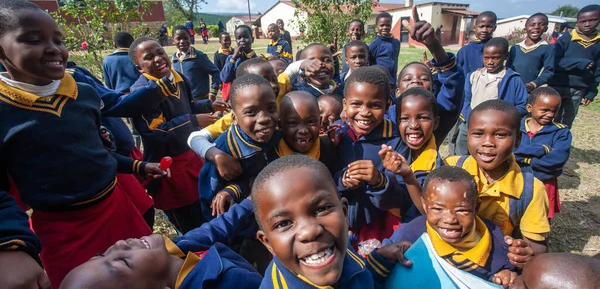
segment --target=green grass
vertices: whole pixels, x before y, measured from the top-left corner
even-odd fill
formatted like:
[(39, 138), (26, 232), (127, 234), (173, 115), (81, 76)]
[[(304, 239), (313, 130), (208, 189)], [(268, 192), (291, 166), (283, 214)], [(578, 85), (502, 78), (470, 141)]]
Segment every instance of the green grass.
[[(196, 40), (195, 48), (207, 54), (212, 61), (214, 53), (220, 48), (220, 45), (216, 38), (211, 38), (207, 44), (202, 44), (202, 39), (199, 37), (197, 37)], [(269, 42), (269, 39), (255, 39), (253, 44), (253, 48), (257, 54), (261, 54), (266, 53), (266, 48)], [(173, 46), (168, 46), (164, 48), (170, 56), (178, 50)]]

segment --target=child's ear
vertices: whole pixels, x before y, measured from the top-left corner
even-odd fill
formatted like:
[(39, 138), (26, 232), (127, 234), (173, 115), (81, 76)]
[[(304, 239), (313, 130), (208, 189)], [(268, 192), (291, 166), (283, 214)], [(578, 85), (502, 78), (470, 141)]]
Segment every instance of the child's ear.
[(235, 125), (237, 125), (237, 118), (235, 112), (232, 111), (231, 113), (232, 117), (232, 123)]
[(140, 66), (136, 64), (135, 67), (139, 72), (143, 74), (144, 73), (145, 73), (141, 67), (142, 66)]
[(395, 91), (395, 95), (397, 99), (402, 93), (401, 90), (402, 89), (398, 86)]
[(423, 210), (426, 216), (427, 212), (427, 208), (428, 209), (426, 205), (425, 206), (425, 201), (422, 195), (421, 198), (421, 203), (423, 207)]
[(522, 138), (522, 134), (520, 129), (517, 129), (515, 144), (514, 148), (520, 147), (519, 146)]
[(492, 33), (496, 31), (497, 27), (496, 23), (493, 28)]
[(275, 254), (266, 235), (263, 230), (258, 230), (256, 234), (256, 238), (265, 246), (270, 253), (271, 255), (275, 256)]
[(440, 122), (440, 117), (438, 116), (436, 116), (434, 122), (434, 127), (433, 129), (434, 131), (437, 130), (438, 127)]
[(342, 106), (342, 111), (345, 111), (347, 107), (346, 100), (346, 99), (345, 97), (342, 101), (343, 107)]
[(342, 208), (345, 218), (347, 225), (349, 225), (348, 216), (348, 200), (344, 197), (343, 196), (340, 200), (341, 204), (342, 204)]
[(526, 106), (526, 110), (530, 113), (531, 113), (532, 107), (532, 105), (531, 104), (527, 104)]

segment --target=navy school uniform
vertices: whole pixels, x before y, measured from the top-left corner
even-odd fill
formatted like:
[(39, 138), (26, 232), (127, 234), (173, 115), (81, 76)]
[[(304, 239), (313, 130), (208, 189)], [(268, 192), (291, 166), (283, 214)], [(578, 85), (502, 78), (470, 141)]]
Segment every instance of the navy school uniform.
[(519, 164), (531, 166), (534, 176), (540, 180), (545, 181), (560, 176), (562, 173), (564, 165), (569, 158), (572, 139), (571, 132), (567, 126), (557, 123), (552, 123), (544, 126), (531, 138), (528, 133), (528, 123), (532, 118), (523, 118), (521, 121), (521, 141), (519, 146), (514, 152), (516, 159)]
[[(574, 29), (571, 33), (565, 33), (555, 42), (555, 73), (549, 83), (552, 87), (564, 87), (585, 90), (586, 92), (583, 98), (593, 100), (599, 92), (597, 88), (600, 81), (600, 32), (592, 39), (588, 41), (583, 39)], [(585, 69), (589, 63), (594, 63), (591, 69)]]
[(291, 63), (293, 58), (292, 51), (290, 44), (285, 40), (285, 39), (281, 38), (275, 42), (271, 40), (267, 47), (267, 54), (271, 56), (275, 56), (280, 58), (286, 62), (287, 64)]
[(41, 251), (41, 243), (37, 236), (31, 231), (28, 220), (27, 214), (17, 204), (14, 198), (8, 195), (6, 191), (0, 191), (0, 218), (3, 222), (0, 222), (0, 250), (15, 250), (22, 251), (28, 254), (35, 260), (39, 260), (39, 254)]
[(292, 46), (292, 39), (290, 34), (289, 31), (285, 30), (280, 30), (280, 34), (282, 39), (283, 39), (288, 43), (291, 48)]
[[(528, 97), (528, 94), (524, 84), (519, 75), (509, 68), (506, 68), (507, 70), (505, 75), (498, 85), (498, 97), (497, 99), (506, 101), (514, 105), (522, 116), (527, 114), (526, 106)], [(464, 121), (468, 120), (472, 110), (471, 106), (472, 92), (471, 73), (466, 76), (464, 95), (464, 101), (461, 116)]]
[(221, 71), (223, 70), (224, 66), (228, 56), (231, 54), (232, 50), (231, 48), (227, 49), (223, 49), (221, 48), (217, 51), (216, 51), (213, 58), (215, 66)]
[[(450, 59), (441, 63), (434, 62), (433, 60), (430, 62), (434, 70), (433, 74), (434, 78), (433, 87), (437, 102), (437, 113), (441, 121), (434, 133), (438, 147), (440, 146), (458, 119), (463, 108), (465, 83), (465, 75), (461, 68), (457, 63), (456, 57), (452, 53), (448, 53)], [(395, 122), (397, 117), (396, 113), (396, 105), (392, 105), (388, 110), (386, 117)]]
[(378, 35), (373, 42), (369, 43), (369, 49), (370, 63), (373, 65), (379, 65), (385, 68), (387, 72), (390, 84), (394, 89), (397, 83), (396, 79), (398, 70), (398, 59), (400, 51), (400, 41), (392, 36), (388, 37)]
[(483, 51), (485, 44), (490, 40), (483, 41), (476, 39), (467, 45), (461, 48), (457, 53), (457, 63), (462, 69), (465, 75), (469, 74), (483, 67)]
[(547, 83), (551, 79), (554, 74), (555, 49), (553, 45), (549, 45), (546, 41), (543, 40), (531, 47), (527, 47), (524, 45), (524, 41), (511, 47), (506, 65), (509, 68), (518, 73), (525, 84), (530, 83), (536, 88)]
[(137, 80), (141, 74), (137, 69), (129, 57), (129, 48), (119, 48), (105, 58), (102, 65), (103, 69), (104, 84), (108, 88), (119, 92), (128, 93), (133, 85)]
[[(391, 209), (400, 208), (404, 218), (410, 217), (404, 215), (413, 204), (400, 176), (384, 170), (382, 162), (378, 155), (382, 144), (388, 145), (404, 156), (408, 157), (408, 149), (399, 137), (397, 126), (391, 121), (384, 118), (384, 121), (368, 135), (362, 136), (357, 136), (347, 123), (335, 122), (342, 125), (342, 136), (337, 150), (338, 154), (335, 169), (334, 180), (342, 196), (348, 199), (349, 205), (348, 219), (350, 227), (357, 230), (368, 224), (379, 220), (380, 213)], [(371, 160), (380, 172), (381, 182), (375, 186), (362, 183), (359, 188), (351, 190), (343, 185), (342, 180), (346, 176), (348, 165), (356, 160)]]
[(317, 98), (323, 95), (328, 94), (334, 94), (340, 96), (344, 96), (344, 86), (343, 82), (338, 79), (340, 78), (334, 77), (331, 81), (328, 89), (321, 89), (303, 79), (298, 85), (294, 85), (292, 88), (293, 91), (305, 91), (309, 93)]
[(231, 196), (234, 203), (239, 203), (250, 194), (250, 183), (267, 164), (278, 158), (274, 148), (281, 137), (279, 131), (276, 131), (272, 138), (266, 143), (258, 143), (245, 134), (239, 126), (235, 125), (231, 125), (228, 130), (219, 136), (215, 141), (216, 148), (232, 156), (240, 162), (243, 173), (235, 180), (228, 182), (221, 177), (216, 166), (210, 162), (206, 162), (200, 173), (199, 182), (199, 192), (202, 209), (205, 218), (209, 221), (213, 219), (211, 206), (212, 200), (220, 191), (225, 191)]
[[(476, 216), (476, 223), (485, 227), (477, 230), (487, 230), (491, 236), (489, 252), (483, 255), (488, 255), (487, 260), (480, 266), (467, 259), (465, 261), (458, 263), (452, 259), (452, 255), (441, 256), (452, 265), (460, 269), (468, 272), (482, 279), (491, 281), (495, 274), (504, 269), (514, 271), (517, 269), (509, 262), (508, 255), (508, 246), (504, 240), (504, 235), (500, 229), (492, 222), (486, 219), (480, 219)], [(413, 243), (417, 241), (423, 234), (428, 232), (427, 225), (427, 216), (420, 216), (411, 222), (403, 225), (397, 230), (393, 234), (390, 238), (384, 240), (383, 245), (405, 241)], [(442, 239), (435, 236), (430, 236), (435, 247), (435, 239)], [(468, 267), (466, 264), (470, 264)]]
[(228, 56), (226, 60), (223, 68), (220, 73), (220, 78), (222, 82), (227, 83), (232, 82), (235, 78), (236, 71), (238, 66), (244, 61), (248, 59), (257, 57), (256, 53), (253, 50), (248, 53), (240, 52), (237, 59), (233, 61), (233, 54)]
[[(192, 99), (196, 100), (208, 98), (209, 93), (213, 95), (217, 94), (221, 82), (219, 69), (210, 61), (206, 54), (198, 50), (191, 46), (190, 48), (182, 58), (178, 58), (175, 53), (172, 58), (173, 68), (178, 72), (188, 78), (191, 91)], [(212, 79), (212, 83), (209, 87), (209, 80), (208, 75), (210, 75)]]

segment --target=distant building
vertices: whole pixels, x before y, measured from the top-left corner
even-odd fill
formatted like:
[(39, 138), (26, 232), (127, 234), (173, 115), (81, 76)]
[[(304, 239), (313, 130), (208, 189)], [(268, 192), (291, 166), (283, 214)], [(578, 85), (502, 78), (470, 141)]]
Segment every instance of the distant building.
[[(225, 23), (226, 31), (233, 34), (236, 28), (238, 26), (242, 25), (246, 25), (252, 28), (255, 36), (261, 34), (260, 27), (260, 20), (261, 14), (253, 15), (243, 15), (233, 16)], [(257, 28), (259, 31), (257, 32)], [(232, 40), (233, 36), (232, 34)]]
[[(511, 34), (515, 30), (524, 30), (526, 20), (532, 15), (521, 15), (503, 19), (497, 21), (497, 28), (493, 35), (500, 37), (505, 37)], [(576, 22), (576, 18), (560, 17), (558, 16), (548, 15), (548, 21), (549, 19), (547, 34), (550, 35), (554, 31), (555, 27), (559, 27), (563, 24), (572, 24)]]

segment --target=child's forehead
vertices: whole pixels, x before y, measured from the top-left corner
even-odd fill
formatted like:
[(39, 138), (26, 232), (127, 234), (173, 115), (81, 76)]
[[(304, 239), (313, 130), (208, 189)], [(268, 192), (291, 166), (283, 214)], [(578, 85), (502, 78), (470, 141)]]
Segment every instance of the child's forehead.
[(155, 41), (153, 40), (146, 40), (141, 42), (140, 42), (138, 46), (138, 53), (145, 53), (154, 52), (158, 50), (163, 49), (161, 45)]
[(476, 111), (472, 112), (469, 118), (469, 125), (475, 125), (479, 127), (489, 127), (487, 126), (500, 127), (505, 128), (511, 130), (518, 130), (518, 128), (515, 128), (511, 125), (514, 121), (512, 117), (508, 112), (496, 109), (487, 109), (489, 110)]
[(325, 56), (332, 56), (331, 52), (327, 47), (320, 45), (315, 45), (304, 50), (304, 54), (306, 59), (315, 58), (319, 58)]
[(349, 23), (348, 29), (351, 30), (357, 28), (362, 28), (363, 26), (363, 24), (357, 21), (356, 21)]
[(244, 27), (240, 27), (235, 30), (235, 36), (238, 37), (246, 36), (250, 36), (250, 31)]
[(351, 53), (359, 53), (361, 52), (366, 53), (367, 51), (366, 47), (361, 45), (356, 45), (352, 46), (349, 46), (347, 50)]
[(545, 17), (541, 15), (537, 15), (532, 17), (527, 20), (527, 23), (530, 23), (535, 21), (538, 22), (542, 22), (547, 24), (548, 21), (547, 21), (546, 17)]
[(492, 45), (494, 46), (488, 46), (484, 47), (484, 55), (497, 54), (503, 54), (509, 52), (502, 48), (503, 47)]

